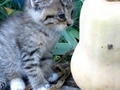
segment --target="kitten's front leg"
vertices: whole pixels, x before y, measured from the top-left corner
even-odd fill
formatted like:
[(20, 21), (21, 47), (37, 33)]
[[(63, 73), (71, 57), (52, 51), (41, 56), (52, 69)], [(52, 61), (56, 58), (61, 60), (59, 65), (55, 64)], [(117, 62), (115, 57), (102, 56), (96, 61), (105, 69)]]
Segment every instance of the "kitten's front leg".
[(23, 52), (22, 55), (22, 64), (26, 74), (27, 74), (29, 80), (32, 86), (33, 90), (49, 90), (47, 88), (51, 87), (50, 86), (48, 82), (44, 77), (44, 76), (40, 67), (40, 62), (39, 61), (41, 57), (38, 53), (37, 51), (40, 51), (36, 49), (37, 50), (34, 50), (28, 53), (29, 52)]
[(54, 67), (53, 62), (53, 56), (51, 51), (47, 51), (44, 55), (42, 59), (41, 58), (41, 62), (40, 66), (43, 72), (45, 77), (50, 83), (55, 82), (58, 78), (58, 74), (53, 71), (53, 65)]

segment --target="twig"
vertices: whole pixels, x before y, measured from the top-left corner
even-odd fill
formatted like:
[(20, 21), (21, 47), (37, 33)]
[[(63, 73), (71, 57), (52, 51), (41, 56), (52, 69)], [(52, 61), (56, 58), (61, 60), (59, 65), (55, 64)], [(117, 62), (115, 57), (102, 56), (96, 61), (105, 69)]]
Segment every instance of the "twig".
[(62, 60), (63, 60), (69, 55), (75, 51), (73, 50), (68, 51), (67, 54), (66, 52), (64, 56), (63, 54), (63, 56), (59, 61), (54, 64), (55, 65), (59, 64)]
[[(65, 69), (64, 69), (63, 73), (65, 71), (64, 75), (63, 76), (57, 83), (57, 84), (52, 86), (49, 90), (57, 90), (62, 87), (66, 79), (70, 74), (70, 68), (68, 67)], [(62, 68), (62, 70), (63, 70), (63, 69)]]

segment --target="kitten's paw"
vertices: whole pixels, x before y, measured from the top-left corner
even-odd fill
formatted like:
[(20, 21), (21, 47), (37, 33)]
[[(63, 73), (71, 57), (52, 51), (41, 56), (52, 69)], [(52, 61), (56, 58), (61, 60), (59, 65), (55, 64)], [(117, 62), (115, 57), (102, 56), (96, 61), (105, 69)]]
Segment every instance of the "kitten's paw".
[(50, 88), (50, 84), (45, 84), (45, 88)]
[(19, 78), (17, 78), (10, 81), (10, 86), (11, 90), (25, 90), (25, 84), (23, 80)]
[(57, 73), (53, 73), (51, 77), (48, 78), (49, 83), (50, 82), (53, 82), (57, 80), (58, 78), (58, 74)]
[(37, 90), (49, 90), (47, 88), (43, 87), (42, 87)]
[(37, 89), (32, 89), (35, 90), (49, 90), (50, 86), (50, 84), (45, 84), (45, 86), (43, 87), (41, 87)]

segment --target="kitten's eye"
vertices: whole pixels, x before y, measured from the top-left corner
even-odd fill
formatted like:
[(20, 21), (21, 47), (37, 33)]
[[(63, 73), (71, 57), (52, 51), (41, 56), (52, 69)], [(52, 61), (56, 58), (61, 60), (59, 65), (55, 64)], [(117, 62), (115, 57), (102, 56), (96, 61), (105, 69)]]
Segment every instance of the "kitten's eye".
[(66, 20), (65, 14), (63, 13), (58, 13), (57, 15), (58, 19), (62, 20)]

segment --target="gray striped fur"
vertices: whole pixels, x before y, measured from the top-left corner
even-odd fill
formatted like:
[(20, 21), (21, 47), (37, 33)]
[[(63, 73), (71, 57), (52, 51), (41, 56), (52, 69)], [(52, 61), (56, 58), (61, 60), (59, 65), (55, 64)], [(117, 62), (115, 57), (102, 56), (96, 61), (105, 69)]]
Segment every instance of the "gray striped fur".
[[(52, 69), (52, 61), (53, 57), (51, 51), (58, 41), (61, 35), (62, 30), (65, 30), (72, 22), (71, 12), (73, 9), (73, 2), (70, 0), (27, 0), (26, 4), (25, 9), (24, 11), (14, 15), (10, 17), (0, 25), (0, 90), (4, 90), (9, 83), (16, 78), (20, 78), (22, 81), (23, 77), (28, 77), (29, 80), (33, 88), (33, 90), (42, 90), (41, 88), (46, 86), (44, 85), (49, 84), (48, 78), (54, 73)], [(57, 14), (59, 13), (63, 13), (65, 15), (65, 19), (61, 20), (60, 19)]]

